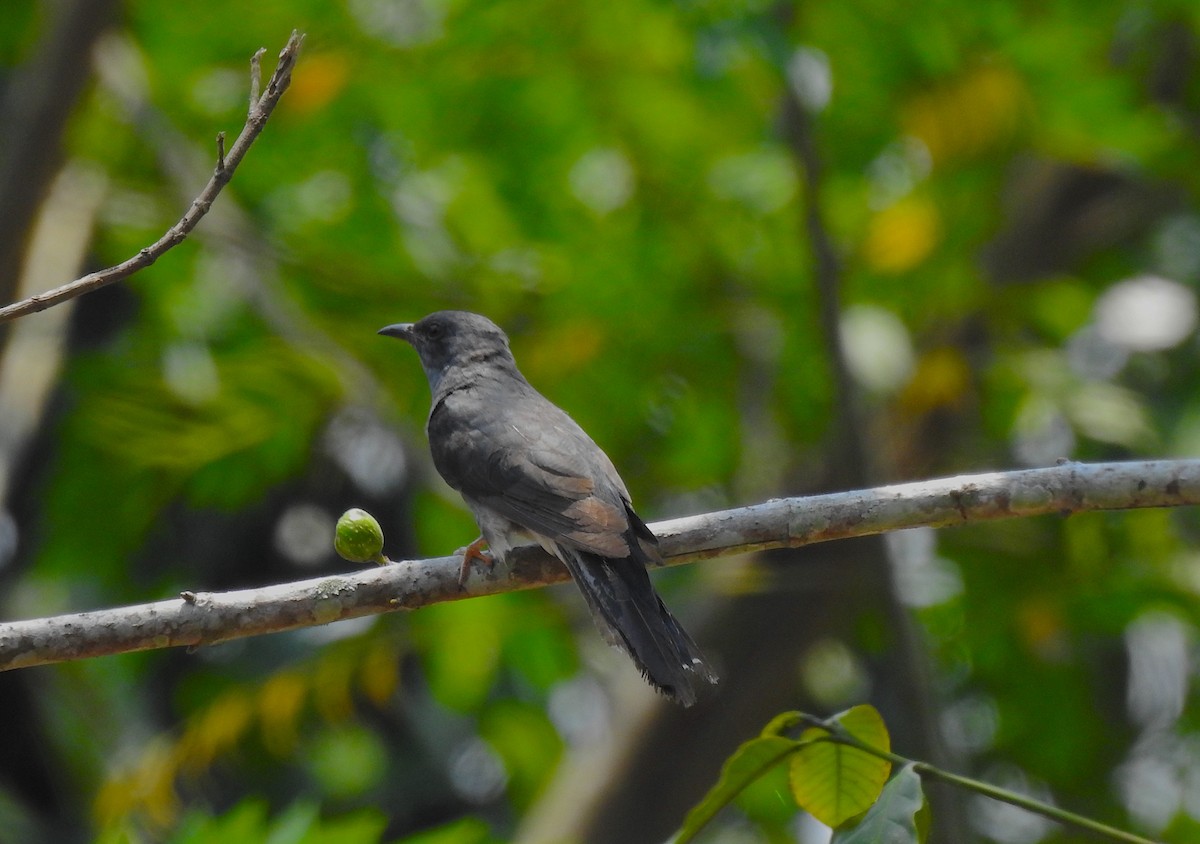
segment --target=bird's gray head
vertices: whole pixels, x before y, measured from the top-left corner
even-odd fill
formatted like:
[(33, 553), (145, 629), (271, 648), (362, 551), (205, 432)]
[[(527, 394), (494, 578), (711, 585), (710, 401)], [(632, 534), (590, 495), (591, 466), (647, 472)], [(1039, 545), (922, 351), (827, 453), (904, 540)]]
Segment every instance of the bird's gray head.
[(414, 323), (393, 324), (379, 330), (378, 334), (400, 338), (410, 343), (417, 351), (433, 392), (437, 393), (439, 385), (448, 371), (476, 364), (498, 364), (515, 367), (508, 346), (508, 338), (498, 326), (486, 317), (471, 312), (447, 310), (433, 313)]

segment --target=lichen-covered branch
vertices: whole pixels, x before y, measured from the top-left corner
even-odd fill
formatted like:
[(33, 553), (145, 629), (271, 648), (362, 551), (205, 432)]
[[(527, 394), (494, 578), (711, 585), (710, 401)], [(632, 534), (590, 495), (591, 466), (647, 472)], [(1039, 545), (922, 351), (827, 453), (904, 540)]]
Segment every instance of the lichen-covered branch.
[[(92, 273), (53, 289), (0, 308), (0, 324), (43, 310), (128, 277), (152, 264), (187, 237), (207, 212), (261, 132), (272, 112), (291, 82), (291, 76), (304, 36), (294, 31), (279, 56), (278, 64), (264, 91), (253, 102), (246, 122), (234, 143), (226, 153), (222, 136), (218, 142), (218, 161), (211, 178), (180, 219), (159, 239), (120, 264)], [(260, 80), (253, 78), (252, 88), (257, 89)]]
[[(1065, 463), (1050, 468), (988, 473), (802, 498), (778, 499), (755, 505), (651, 524), (669, 565), (731, 555), (880, 533), (919, 526), (942, 527), (1038, 515), (1200, 504), (1200, 460), (1093, 464)], [(197, 592), (150, 604), (0, 624), (0, 670), (113, 654), (175, 646), (196, 646), (453, 600), (541, 586), (567, 580), (566, 570), (540, 550), (532, 547), (515, 550), (506, 564), (490, 572), (476, 570), (464, 588), (458, 585), (460, 559), (456, 556), (400, 562), (345, 574), (246, 590), (216, 593)]]

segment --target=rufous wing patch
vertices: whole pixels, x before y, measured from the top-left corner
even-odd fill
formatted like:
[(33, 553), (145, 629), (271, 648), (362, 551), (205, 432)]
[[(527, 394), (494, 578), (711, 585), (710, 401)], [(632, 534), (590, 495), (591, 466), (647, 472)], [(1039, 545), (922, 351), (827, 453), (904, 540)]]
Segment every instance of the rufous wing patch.
[(563, 513), (579, 527), (566, 536), (596, 553), (613, 557), (625, 557), (630, 554), (624, 535), (628, 525), (622, 508), (618, 508), (596, 497), (589, 497), (572, 503)]
[(565, 494), (586, 495), (591, 493), (594, 489), (594, 485), (593, 481), (585, 477), (571, 476), (555, 476), (553, 484), (556, 490)]

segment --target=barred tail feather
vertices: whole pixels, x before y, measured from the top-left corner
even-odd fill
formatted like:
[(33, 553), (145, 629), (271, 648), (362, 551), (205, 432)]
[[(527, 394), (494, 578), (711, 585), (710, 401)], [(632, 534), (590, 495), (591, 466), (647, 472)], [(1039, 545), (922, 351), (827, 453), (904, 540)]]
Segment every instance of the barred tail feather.
[(667, 609), (653, 587), (644, 565), (631, 558), (610, 559), (558, 545), (558, 555), (570, 572), (588, 604), (596, 624), (607, 641), (626, 651), (651, 685), (668, 697), (686, 707), (696, 702), (700, 681), (716, 683), (717, 679), (693, 640)]

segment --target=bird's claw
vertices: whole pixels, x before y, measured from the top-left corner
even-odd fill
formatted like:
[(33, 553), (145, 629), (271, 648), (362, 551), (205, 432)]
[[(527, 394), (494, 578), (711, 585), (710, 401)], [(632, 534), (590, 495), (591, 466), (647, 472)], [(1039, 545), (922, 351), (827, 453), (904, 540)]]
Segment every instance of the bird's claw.
[(458, 581), (460, 588), (464, 587), (470, 573), (472, 561), (478, 560), (491, 570), (494, 564), (494, 558), (490, 551), (483, 550), (486, 543), (485, 539), (481, 536), (468, 545), (455, 553), (462, 553), (462, 561)]

